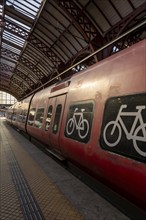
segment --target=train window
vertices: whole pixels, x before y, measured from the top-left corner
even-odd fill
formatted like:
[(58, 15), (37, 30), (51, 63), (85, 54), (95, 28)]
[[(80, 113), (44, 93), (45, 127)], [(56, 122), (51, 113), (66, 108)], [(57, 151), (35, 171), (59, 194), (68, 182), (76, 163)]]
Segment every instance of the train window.
[(12, 112), (6, 112), (6, 118), (11, 120), (12, 118)]
[(40, 128), (42, 127), (43, 120), (44, 114), (44, 108), (41, 108), (37, 110), (36, 116), (34, 124), (35, 127)]
[(27, 110), (23, 110), (23, 112), (22, 123), (25, 123), (26, 122), (27, 114)]
[(67, 118), (65, 132), (65, 136), (72, 139), (76, 140), (80, 142), (86, 143), (89, 141), (90, 137), (91, 130), (93, 118), (93, 103), (80, 103), (78, 104), (73, 104), (70, 106)]
[(113, 151), (114, 153), (121, 154), (125, 156), (133, 158), (141, 161), (146, 162), (146, 93), (142, 93), (144, 94), (139, 94), (119, 97), (115, 97), (111, 98), (106, 102), (103, 120), (100, 139), (100, 143), (102, 148), (106, 150)]
[(28, 125), (33, 126), (34, 120), (36, 110), (37, 109), (34, 108), (30, 109), (28, 120)]
[(59, 124), (60, 118), (62, 107), (62, 106), (60, 103), (59, 106), (58, 104), (56, 109), (54, 121), (52, 130), (55, 135), (57, 133)]
[(53, 107), (51, 106), (53, 105), (49, 106), (47, 115), (46, 120), (45, 127), (45, 131), (49, 130), (50, 125), (51, 121), (52, 113)]
[(16, 121), (17, 118), (16, 113), (15, 111), (12, 115), (12, 121)]
[(23, 112), (22, 110), (20, 113), (19, 112), (17, 117), (19, 122), (22, 122)]

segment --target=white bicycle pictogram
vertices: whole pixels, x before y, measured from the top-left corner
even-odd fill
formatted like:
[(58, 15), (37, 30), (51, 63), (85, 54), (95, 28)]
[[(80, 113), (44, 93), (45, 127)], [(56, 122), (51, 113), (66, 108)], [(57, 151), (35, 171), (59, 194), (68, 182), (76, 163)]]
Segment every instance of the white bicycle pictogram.
[(81, 112), (77, 112), (78, 108), (75, 108), (72, 118), (69, 119), (66, 126), (66, 131), (68, 135), (71, 135), (74, 131), (74, 129), (78, 130), (78, 134), (81, 139), (85, 138), (87, 135), (89, 131), (89, 124), (87, 120), (87, 119), (84, 118), (83, 113), (85, 110), (86, 109), (81, 109)]
[[(122, 128), (125, 133), (127, 139), (130, 140), (132, 139), (133, 141), (133, 145), (136, 151), (142, 156), (146, 157), (146, 151), (144, 151), (139, 147), (137, 141), (144, 142), (146, 143), (146, 123), (144, 123), (141, 112), (142, 112), (142, 110), (146, 108), (146, 106), (142, 105), (143, 106), (136, 106), (137, 112), (122, 112), (123, 109), (127, 108), (127, 105), (121, 105), (117, 116), (115, 121), (111, 121), (107, 123), (104, 129), (103, 133), (103, 137), (105, 142), (109, 147), (113, 147), (117, 145), (120, 141), (122, 136)], [(122, 119), (123, 116), (134, 116), (135, 118), (131, 127), (130, 131), (128, 131)], [(116, 131), (117, 129), (118, 133), (116, 141), (112, 143), (108, 140), (107, 133), (107, 129), (109, 129), (111, 137), (113, 137), (115, 138)], [(137, 127), (136, 128), (138, 122), (140, 125)]]

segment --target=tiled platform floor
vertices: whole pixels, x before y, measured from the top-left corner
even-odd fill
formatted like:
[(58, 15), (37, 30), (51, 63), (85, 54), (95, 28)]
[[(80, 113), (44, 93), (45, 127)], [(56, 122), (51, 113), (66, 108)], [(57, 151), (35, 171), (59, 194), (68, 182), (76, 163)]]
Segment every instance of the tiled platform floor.
[(0, 169), (0, 220), (22, 220), (20, 219), (37, 220), (41, 219), (48, 220), (98, 220), (102, 219), (107, 220), (128, 220), (128, 218), (84, 184), (53, 160), (43, 153), (24, 137), (11, 127), (6, 124), (5, 120), (1, 118), (0, 121)]

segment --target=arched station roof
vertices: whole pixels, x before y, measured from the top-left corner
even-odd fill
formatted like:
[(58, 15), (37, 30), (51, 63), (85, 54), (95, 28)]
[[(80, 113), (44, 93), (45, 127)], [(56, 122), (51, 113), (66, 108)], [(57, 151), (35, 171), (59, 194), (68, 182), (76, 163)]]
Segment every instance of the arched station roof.
[[(0, 0), (0, 44), (1, 48), (0, 55), (0, 90), (7, 92), (14, 96), (19, 100), (36, 90), (37, 88), (41, 88), (70, 76), (75, 72), (97, 61), (105, 58), (113, 53), (113, 46), (119, 50), (124, 48), (146, 37), (146, 0), (71, 0)], [(79, 65), (62, 75), (60, 75), (64, 70), (69, 68), (76, 63), (113, 40), (138, 25), (138, 27), (135, 31), (105, 49), (84, 62), (81, 66)]]

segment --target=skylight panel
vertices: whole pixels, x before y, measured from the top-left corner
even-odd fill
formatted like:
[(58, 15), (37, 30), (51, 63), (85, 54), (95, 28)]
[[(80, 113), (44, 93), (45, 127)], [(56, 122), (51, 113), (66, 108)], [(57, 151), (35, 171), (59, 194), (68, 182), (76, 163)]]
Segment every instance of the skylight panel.
[(16, 63), (15, 62), (9, 61), (3, 58), (1, 58), (1, 63), (8, 65), (11, 67), (15, 67)]
[(20, 0), (7, 0), (6, 4), (12, 7), (15, 7), (13, 8), (26, 16), (31, 17), (29, 18), (35, 19), (36, 16), (38, 11), (39, 11), (40, 5), (39, 3), (34, 0), (29, 1), (25, 0), (26, 1), (22, 0), (24, 1)]
[[(38, 1), (34, 1), (30, 2), (32, 3), (34, 7), (40, 8), (41, 2), (44, 0), (40, 0)], [(19, 1), (20, 1), (21, 0), (19, 0)], [(27, 1), (28, 3), (28, 0)]]
[(4, 31), (3, 36), (4, 39), (8, 40), (8, 41), (13, 43), (22, 47), (24, 45), (25, 41), (25, 40), (17, 36), (6, 31)]
[(0, 7), (0, 14), (2, 17), (3, 8), (1, 4)]
[[(2, 23), (2, 19), (3, 11), (3, 7), (4, 6), (0, 5), (0, 23)], [(0, 33), (1, 31), (1, 24), (0, 26)]]
[(10, 16), (5, 15), (5, 18), (10, 21), (11, 21), (17, 25), (18, 25), (29, 32), (31, 28), (31, 27), (28, 26), (15, 19), (10, 17)]
[(2, 44), (2, 48), (6, 49), (15, 53), (16, 54), (20, 55), (21, 52), (22, 51), (9, 45), (3, 42)]
[(16, 1), (20, 3), (18, 4), (22, 4), (26, 7), (32, 10), (36, 13), (38, 12), (40, 5), (41, 4), (34, 5), (34, 1), (28, 1), (26, 0), (22, 2), (21, 0), (18, 0)]

